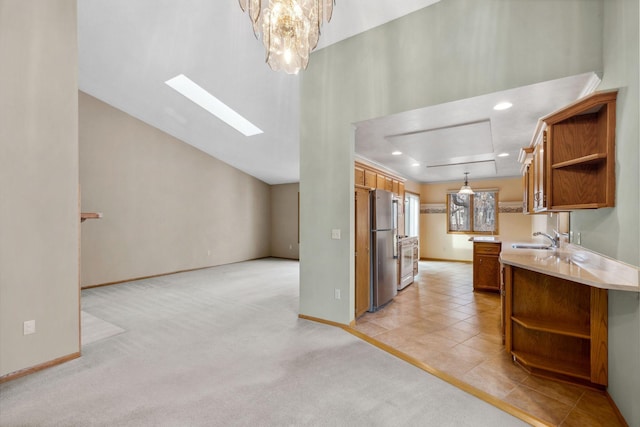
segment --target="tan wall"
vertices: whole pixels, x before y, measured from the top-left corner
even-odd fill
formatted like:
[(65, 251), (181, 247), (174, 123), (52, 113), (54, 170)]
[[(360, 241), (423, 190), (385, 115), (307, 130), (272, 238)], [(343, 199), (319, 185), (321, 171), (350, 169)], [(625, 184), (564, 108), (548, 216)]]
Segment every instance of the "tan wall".
[(82, 224), (81, 267), (81, 286), (100, 284), (269, 256), (270, 246), (270, 186), (84, 93), (79, 92), (80, 179), (82, 198), (82, 210), (103, 212), (103, 219), (86, 221)]
[(276, 185), (271, 187), (271, 256), (292, 259), (299, 259), (298, 222), (298, 207), (299, 183)]
[[(420, 213), (420, 258), (471, 261), (473, 256), (473, 245), (468, 240), (472, 234), (451, 234), (447, 233), (446, 213)], [(532, 232), (532, 216), (516, 213), (499, 213), (498, 220), (498, 234), (501, 239), (515, 241), (530, 241)], [(516, 202), (521, 203), (523, 199), (523, 191), (521, 177), (507, 179), (474, 181), (469, 184), (475, 189), (499, 188), (499, 202)], [(436, 204), (445, 205), (447, 191), (459, 188), (462, 182), (449, 182), (447, 183), (423, 184), (421, 188), (421, 204)]]
[[(79, 353), (78, 235), (79, 231), (78, 196), (77, 72), (76, 0), (0, 0), (0, 150), (0, 376)], [(36, 320), (36, 334), (23, 335), (23, 321)]]

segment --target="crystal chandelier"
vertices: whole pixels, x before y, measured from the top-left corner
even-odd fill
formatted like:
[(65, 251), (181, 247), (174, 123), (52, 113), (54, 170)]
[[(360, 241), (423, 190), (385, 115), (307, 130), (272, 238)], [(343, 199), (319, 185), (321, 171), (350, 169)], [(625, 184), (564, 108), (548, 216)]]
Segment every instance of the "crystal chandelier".
[[(239, 0), (240, 8), (249, 15), (255, 36), (259, 38), (261, 33), (266, 53), (266, 62), (275, 71), (282, 70), (289, 74), (297, 74), (300, 69), (306, 69), (309, 59), (309, 54), (317, 46), (320, 34), (320, 27), (324, 21), (329, 22), (331, 18), (335, 0)], [(262, 8), (263, 2), (266, 6)]]

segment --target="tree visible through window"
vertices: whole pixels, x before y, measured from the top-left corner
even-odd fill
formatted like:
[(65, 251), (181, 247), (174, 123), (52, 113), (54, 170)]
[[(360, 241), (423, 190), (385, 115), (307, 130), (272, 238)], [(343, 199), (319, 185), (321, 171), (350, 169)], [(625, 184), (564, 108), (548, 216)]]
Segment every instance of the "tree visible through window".
[(498, 190), (477, 190), (473, 195), (459, 194), (453, 191), (447, 194), (447, 233), (454, 233), (481, 234), (498, 234)]

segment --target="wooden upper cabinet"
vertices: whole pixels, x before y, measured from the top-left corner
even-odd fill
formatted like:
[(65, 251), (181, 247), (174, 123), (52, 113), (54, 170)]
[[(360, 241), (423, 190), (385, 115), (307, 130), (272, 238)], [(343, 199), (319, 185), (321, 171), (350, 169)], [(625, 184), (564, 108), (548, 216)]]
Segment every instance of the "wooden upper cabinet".
[(389, 177), (385, 177), (385, 182), (384, 189), (391, 192), (393, 191), (393, 179)]
[(354, 166), (354, 175), (355, 185), (362, 185), (370, 189), (383, 189), (394, 193), (394, 194), (402, 199), (404, 198), (404, 183), (402, 178), (395, 176), (369, 165), (356, 162)]
[(524, 165), (522, 180), (523, 190), (523, 213), (528, 214), (532, 212), (532, 191), (529, 180), (531, 175), (530, 169), (531, 165), (530, 163)]
[(533, 147), (525, 147), (521, 149), (519, 161), (523, 163), (522, 175), (523, 195), (523, 214), (530, 214), (534, 213), (534, 170)]
[(365, 186), (371, 188), (376, 188), (377, 182), (377, 175), (375, 172), (368, 170), (364, 169), (364, 174)]
[(394, 194), (399, 195), (399, 181), (398, 181), (394, 179), (392, 181), (392, 190)]
[(546, 183), (547, 175), (545, 167), (546, 165), (546, 159), (545, 155), (546, 149), (546, 131), (543, 131), (542, 141), (537, 144), (534, 150), (533, 167), (534, 167), (533, 174), (533, 208), (534, 212), (541, 212), (547, 210), (547, 202), (545, 190), (546, 190)]
[(354, 174), (354, 184), (356, 185), (360, 185), (364, 186), (365, 184), (365, 172), (363, 168), (356, 166), (355, 165)]
[(612, 91), (598, 92), (574, 103), (562, 110), (543, 118), (548, 127), (547, 143), (548, 179), (547, 199), (551, 210), (565, 210), (608, 207), (615, 207), (615, 139), (617, 90)]
[(581, 99), (558, 111), (540, 119), (530, 148), (534, 152), (527, 169), (526, 164), (523, 173), (525, 212), (565, 211), (615, 206), (615, 146), (616, 106), (617, 90), (612, 91), (598, 92)]

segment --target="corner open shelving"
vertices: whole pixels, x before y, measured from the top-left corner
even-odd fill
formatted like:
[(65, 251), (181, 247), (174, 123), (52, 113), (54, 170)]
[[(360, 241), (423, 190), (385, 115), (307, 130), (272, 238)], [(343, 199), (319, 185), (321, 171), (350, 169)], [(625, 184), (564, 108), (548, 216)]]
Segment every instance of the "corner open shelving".
[(546, 167), (544, 172), (547, 176), (545, 191), (548, 209), (557, 211), (579, 209), (609, 207), (615, 206), (615, 146), (616, 106), (617, 90), (594, 93), (560, 110), (541, 119), (546, 125)]
[(591, 376), (590, 371), (590, 365), (584, 361), (577, 363), (573, 361), (560, 361), (556, 359), (547, 358), (528, 353), (514, 351), (513, 354), (516, 360), (533, 369), (550, 372), (561, 375), (579, 379), (585, 381), (590, 381)]
[(598, 388), (606, 387), (608, 382), (607, 290), (593, 287), (510, 265), (504, 265), (505, 304), (505, 345), (515, 361), (532, 373), (554, 377), (567, 381)]
[(544, 319), (529, 318), (512, 316), (512, 320), (527, 329), (534, 330), (585, 339), (590, 339), (590, 331), (588, 326), (584, 326), (568, 323), (559, 324), (555, 322)]

